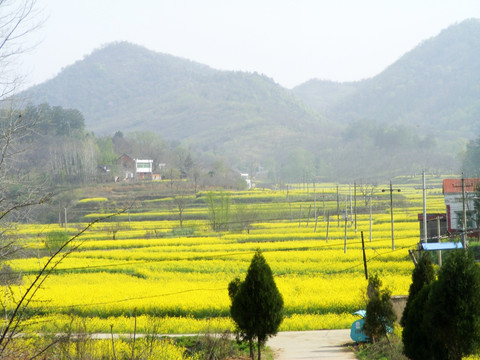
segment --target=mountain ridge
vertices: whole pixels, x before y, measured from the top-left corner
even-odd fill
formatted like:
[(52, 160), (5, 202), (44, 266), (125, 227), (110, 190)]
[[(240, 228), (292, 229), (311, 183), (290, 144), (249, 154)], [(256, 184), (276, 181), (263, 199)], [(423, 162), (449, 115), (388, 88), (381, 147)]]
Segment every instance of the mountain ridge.
[(55, 78), (26, 90), (21, 95), (36, 104), (47, 103), (80, 110), (84, 114), (87, 128), (99, 134), (110, 135), (117, 131), (156, 131), (167, 140), (183, 142), (187, 146), (223, 156), (231, 160), (236, 166), (252, 162), (273, 164), (276, 172), (289, 166), (303, 164), (310, 169), (294, 171), (319, 175), (329, 172), (351, 177), (376, 172), (401, 171), (405, 172), (428, 168), (454, 170), (457, 154), (467, 138), (480, 129), (478, 118), (480, 111), (480, 65), (476, 60), (480, 55), (480, 20), (471, 19), (443, 30), (438, 36), (424, 41), (375, 77), (357, 82), (338, 83), (313, 79), (290, 90), (284, 88), (266, 76), (255, 73), (216, 70), (193, 61), (155, 52), (127, 42), (117, 42), (103, 47), (66, 68)]
[[(452, 135), (470, 137), (472, 132), (478, 134), (480, 130), (478, 119), (480, 112), (480, 64), (477, 60), (480, 56), (480, 19), (469, 19), (444, 29), (436, 36), (423, 41), (413, 49), (405, 54), (381, 73), (372, 78), (356, 83), (356, 89), (343, 97), (338, 97), (324, 107), (321, 99), (312, 99), (302, 95), (302, 85), (293, 91), (314, 109), (324, 108), (323, 114), (329, 118), (344, 123), (349, 123), (363, 118), (376, 120), (383, 123), (400, 123), (414, 126), (424, 133), (432, 133), (443, 138), (448, 138)], [(310, 83), (310, 90), (319, 92), (322, 97), (321, 87), (325, 86), (318, 80), (315, 87)], [(341, 82), (340, 86), (347, 86)]]

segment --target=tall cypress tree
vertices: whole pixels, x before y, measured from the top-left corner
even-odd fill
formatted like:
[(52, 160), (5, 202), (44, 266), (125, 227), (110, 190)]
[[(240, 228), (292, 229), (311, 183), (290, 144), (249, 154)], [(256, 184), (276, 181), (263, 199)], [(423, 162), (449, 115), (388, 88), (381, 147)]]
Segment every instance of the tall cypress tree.
[(435, 280), (435, 271), (430, 257), (428, 253), (423, 253), (414, 269), (412, 273), (412, 282), (410, 286), (407, 301), (400, 323), (404, 328), (406, 321), (408, 315), (409, 307), (417, 295), (423, 288), (426, 284), (427, 285), (431, 283)]
[(427, 284), (408, 302), (409, 310), (403, 314), (402, 320), (404, 324), (404, 328), (402, 334), (402, 339), (404, 346), (404, 353), (409, 359), (416, 360), (434, 360), (435, 358), (432, 353), (430, 344), (432, 339), (428, 325), (424, 320), (426, 304), (432, 287), (436, 282), (432, 282)]
[(250, 342), (251, 356), (253, 360), (253, 353), (252, 340), (256, 338), (258, 345), (258, 360), (261, 360), (261, 348), (269, 337), (276, 334), (283, 319), (283, 299), (274, 281), (272, 272), (260, 250), (257, 250), (250, 264), (245, 280), (240, 285), (233, 298), (231, 308), (231, 316), (245, 336)]
[(425, 305), (428, 299), (431, 286), (435, 280), (435, 272), (429, 253), (424, 253), (420, 258), (412, 273), (412, 284), (410, 285), (408, 298), (400, 323), (404, 328), (402, 334), (402, 338), (404, 346), (404, 352), (411, 360), (425, 360), (434, 359), (427, 345), (429, 342), (429, 334), (424, 328), (423, 318)]
[(411, 359), (431, 360), (461, 360), (465, 355), (476, 354), (480, 349), (480, 269), (470, 251), (456, 250), (450, 253), (439, 272), (438, 279), (423, 287), (413, 299), (409, 307), (403, 332), (403, 337), (405, 353)]
[(431, 339), (431, 349), (435, 359), (461, 360), (463, 356), (477, 353), (480, 349), (480, 270), (471, 251), (455, 250), (450, 253), (439, 272), (438, 279), (431, 289), (425, 308), (425, 313), (423, 321)]

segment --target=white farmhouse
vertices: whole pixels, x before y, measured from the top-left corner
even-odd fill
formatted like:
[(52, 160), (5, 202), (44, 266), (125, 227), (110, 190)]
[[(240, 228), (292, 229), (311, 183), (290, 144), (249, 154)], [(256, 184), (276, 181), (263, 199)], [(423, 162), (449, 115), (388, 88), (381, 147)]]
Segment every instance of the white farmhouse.
[(136, 175), (138, 179), (144, 179), (148, 178), (150, 179), (152, 178), (153, 168), (153, 160), (147, 160), (135, 159), (135, 169)]
[(241, 173), (240, 175), (242, 179), (246, 181), (247, 185), (247, 188), (250, 189), (252, 188), (252, 183), (248, 173)]

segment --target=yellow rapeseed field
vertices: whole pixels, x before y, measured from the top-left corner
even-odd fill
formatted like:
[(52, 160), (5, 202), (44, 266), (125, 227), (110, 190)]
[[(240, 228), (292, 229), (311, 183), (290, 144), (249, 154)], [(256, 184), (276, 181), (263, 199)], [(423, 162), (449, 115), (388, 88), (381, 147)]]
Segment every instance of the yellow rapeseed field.
[[(371, 219), (368, 206), (359, 202), (358, 215), (350, 214), (346, 222), (343, 215), (323, 217), (322, 194), (330, 196), (324, 209), (336, 209), (336, 184), (325, 185), (322, 193), (318, 184), (314, 195), (312, 188), (284, 191), (260, 190), (231, 193), (232, 201), (248, 203), (249, 209), (260, 209), (263, 215), (251, 223), (249, 230), (214, 232), (209, 229), (207, 218), (184, 220), (183, 227), (193, 229), (190, 236), (177, 236), (171, 231), (179, 226), (176, 220), (155, 220), (155, 216), (175, 218), (175, 209), (160, 208), (155, 212), (150, 211), (144, 221), (135, 221), (143, 213), (124, 215), (113, 221), (96, 224), (70, 245), (79, 247), (55, 267), (36, 294), (27, 311), (30, 325), (36, 330), (60, 332), (74, 319), (83, 319), (90, 332), (132, 333), (136, 316), (137, 332), (146, 332), (151, 321), (156, 320), (161, 333), (194, 333), (234, 329), (229, 313), (228, 283), (236, 277), (244, 277), (254, 252), (260, 248), (271, 268), (285, 304), (285, 317), (280, 330), (302, 330), (348, 328), (356, 318), (352, 313), (365, 307), (366, 284), (361, 237), (363, 231), (368, 274), (377, 274), (394, 295), (407, 295), (413, 266), (408, 250), (415, 249), (419, 239), (419, 225), (417, 217), (422, 207), (422, 192), (412, 186), (402, 189), (402, 203), (395, 210), (395, 249), (392, 251), (389, 195), (380, 193), (375, 199), (375, 206)], [(8, 265), (18, 274), (23, 274), (23, 283), (3, 290), (1, 296), (11, 308), (47, 261), (49, 255), (45, 243), (47, 234), (63, 229), (55, 224), (19, 224), (17, 235), (21, 244), (38, 255), (10, 261)], [(429, 195), (428, 212), (442, 212), (444, 208), (442, 194)], [(86, 223), (71, 223), (67, 230), (71, 236), (85, 227)], [(344, 215), (345, 201), (349, 196), (348, 188), (343, 186), (341, 208)], [(206, 207), (191, 209), (191, 214), (208, 214)], [(317, 209), (318, 221), (314, 221), (313, 206)], [(269, 213), (286, 215), (280, 220)], [(86, 216), (92, 219), (103, 214)], [(370, 222), (372, 231), (370, 242)]]

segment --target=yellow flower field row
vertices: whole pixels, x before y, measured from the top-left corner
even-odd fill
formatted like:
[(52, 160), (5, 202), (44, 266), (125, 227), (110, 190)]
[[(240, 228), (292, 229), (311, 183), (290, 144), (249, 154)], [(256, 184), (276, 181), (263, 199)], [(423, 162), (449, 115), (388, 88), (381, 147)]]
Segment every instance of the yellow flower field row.
[[(75, 314), (82, 317), (115, 318), (131, 314), (134, 309), (140, 315), (202, 319), (209, 319), (228, 316), (229, 304), (227, 285), (236, 276), (244, 276), (254, 251), (258, 243), (228, 243), (203, 246), (197, 245), (194, 251), (182, 245), (174, 245), (122, 250), (75, 252), (58, 266), (59, 272), (54, 272), (47, 280), (37, 294), (37, 301), (31, 308), (31, 313), (54, 314)], [(288, 317), (304, 315), (331, 316), (335, 313), (342, 318), (360, 308), (364, 307), (362, 294), (366, 285), (363, 271), (362, 254), (359, 243), (343, 254), (343, 246), (340, 242), (318, 245), (307, 251), (310, 242), (293, 241), (289, 242), (268, 242), (260, 246), (276, 277), (277, 283), (285, 301), (285, 312)], [(404, 252), (387, 250), (388, 242), (383, 244), (379, 242), (376, 249), (368, 249), (367, 256), (370, 273), (379, 273), (394, 294), (405, 294), (408, 289), (412, 264)], [(11, 263), (15, 269), (34, 273), (46, 259), (20, 259)]]
[[(365, 307), (364, 295), (367, 282), (365, 278), (361, 237), (363, 230), (368, 274), (377, 274), (394, 295), (407, 295), (413, 266), (407, 250), (415, 249), (419, 239), (418, 206), (421, 202), (421, 192), (412, 188), (408, 192), (406, 205), (394, 209), (395, 249), (392, 251), (390, 213), (388, 208), (372, 215), (372, 241), (370, 241), (370, 215), (366, 209), (357, 215), (356, 232), (352, 216), (347, 219), (347, 239), (345, 244), (345, 219), (331, 215), (329, 221), (321, 216), (316, 223), (306, 219), (306, 209), (302, 220), (294, 219), (270, 221), (261, 218), (251, 224), (249, 231), (212, 233), (206, 220), (185, 220), (183, 226), (194, 230), (193, 236), (175, 236), (172, 230), (180, 226), (177, 220), (153, 221), (128, 221), (123, 218), (95, 224), (70, 245), (80, 247), (56, 266), (37, 293), (27, 312), (38, 329), (57, 332), (73, 318), (85, 319), (91, 332), (109, 332), (112, 324), (114, 332), (127, 333), (133, 330), (132, 318), (136, 313), (138, 332), (152, 319), (159, 319), (161, 333), (187, 333), (234, 328), (229, 316), (228, 283), (236, 277), (244, 278), (255, 250), (261, 249), (274, 274), (278, 287), (284, 298), (286, 317), (280, 330), (294, 330), (346, 328), (355, 320), (354, 311)], [(11, 287), (12, 294), (7, 294), (9, 288), (2, 288), (0, 296), (10, 308), (48, 260), (47, 234), (64, 229), (56, 225), (31, 224), (19, 226), (18, 235), (26, 248), (38, 256), (11, 260), (9, 264), (14, 272), (13, 276), (23, 275), (23, 284)], [(289, 210), (290, 204), (276, 198), (275, 202), (255, 204), (252, 208), (263, 208), (266, 213)], [(86, 223), (68, 223), (68, 233), (73, 234), (85, 227)], [(441, 211), (438, 196), (429, 201), (429, 211)], [(289, 195), (306, 193), (302, 190), (289, 190)], [(267, 196), (267, 190), (251, 196)], [(234, 196), (250, 196), (249, 191)], [(296, 212), (302, 203), (294, 203)]]

